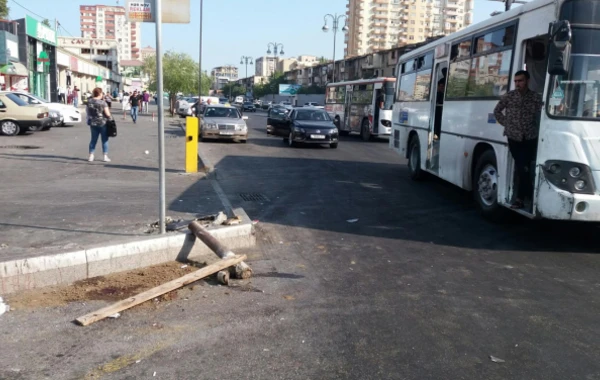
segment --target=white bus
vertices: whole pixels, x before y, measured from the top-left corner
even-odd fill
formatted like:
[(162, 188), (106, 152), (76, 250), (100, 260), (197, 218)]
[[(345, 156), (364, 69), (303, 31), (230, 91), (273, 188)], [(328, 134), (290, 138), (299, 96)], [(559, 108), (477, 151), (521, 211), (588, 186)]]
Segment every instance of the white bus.
[(366, 142), (375, 136), (389, 136), (391, 132), (392, 109), (394, 102), (394, 92), (395, 78), (376, 78), (334, 83), (328, 84), (326, 88), (326, 103), (325, 108), (334, 121), (341, 135), (347, 135), (351, 132), (358, 132)]
[[(544, 106), (539, 118), (539, 134), (536, 159), (530, 170), (534, 189), (529, 206), (515, 211), (532, 218), (585, 221), (600, 221), (600, 164), (600, 9), (598, 0), (535, 0), (423, 46), (399, 57), (396, 100), (393, 109), (393, 135), (389, 146), (407, 159), (411, 177), (417, 179), (427, 172), (467, 190), (472, 190), (478, 206), (486, 216), (495, 217), (513, 201), (514, 163), (501, 125), (496, 122), (493, 111), (501, 95), (513, 88), (513, 73), (525, 69), (531, 74), (530, 89), (543, 95)], [(437, 83), (446, 84), (438, 96)]]

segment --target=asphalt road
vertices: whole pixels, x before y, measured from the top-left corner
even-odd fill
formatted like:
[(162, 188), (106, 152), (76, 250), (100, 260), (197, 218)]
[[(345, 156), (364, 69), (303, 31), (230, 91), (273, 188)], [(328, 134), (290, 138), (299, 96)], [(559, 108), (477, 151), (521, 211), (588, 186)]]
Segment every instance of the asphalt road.
[[(289, 148), (279, 139), (266, 136), (264, 113), (248, 114), (251, 137), (247, 144), (223, 143), (200, 143), (200, 148), (217, 168), (213, 175), (234, 207), (243, 207), (256, 223), (258, 247), (248, 252), (255, 277), (230, 289), (209, 284), (185, 293), (187, 299), (180, 298), (151, 311), (131, 310), (116, 320), (105, 320), (85, 328), (72, 325), (70, 320), (90, 310), (91, 305), (76, 304), (28, 313), (18, 312), (1, 315), (0, 378), (80, 378), (84, 375), (120, 379), (151, 377), (177, 379), (600, 379), (600, 262), (598, 225), (536, 222), (516, 218), (503, 226), (482, 220), (468, 194), (440, 180), (411, 182), (403, 159), (388, 149), (386, 141), (365, 142), (354, 136), (344, 137), (337, 150), (315, 146)], [(490, 354), (505, 361), (501, 363), (490, 360)]]

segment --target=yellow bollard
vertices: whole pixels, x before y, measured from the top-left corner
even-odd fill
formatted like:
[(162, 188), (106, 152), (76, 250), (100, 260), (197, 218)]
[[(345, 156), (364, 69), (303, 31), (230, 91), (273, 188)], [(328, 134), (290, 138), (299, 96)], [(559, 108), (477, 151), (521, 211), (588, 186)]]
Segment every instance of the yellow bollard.
[(198, 118), (194, 117), (186, 117), (186, 132), (185, 155), (185, 169), (186, 173), (194, 173), (198, 172)]

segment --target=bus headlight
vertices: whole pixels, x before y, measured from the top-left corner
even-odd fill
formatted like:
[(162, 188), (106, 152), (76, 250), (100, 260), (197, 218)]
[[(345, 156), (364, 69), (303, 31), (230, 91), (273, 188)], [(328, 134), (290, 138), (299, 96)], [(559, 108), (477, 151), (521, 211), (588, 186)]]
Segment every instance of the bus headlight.
[(388, 127), (388, 128), (392, 126), (392, 125), (391, 121), (387, 120), (381, 120), (381, 124), (386, 127)]
[(595, 186), (592, 175), (591, 169), (587, 166), (579, 163), (555, 160), (548, 160), (543, 166), (544, 174), (547, 180), (555, 186), (561, 189), (572, 193), (591, 194), (595, 194)]

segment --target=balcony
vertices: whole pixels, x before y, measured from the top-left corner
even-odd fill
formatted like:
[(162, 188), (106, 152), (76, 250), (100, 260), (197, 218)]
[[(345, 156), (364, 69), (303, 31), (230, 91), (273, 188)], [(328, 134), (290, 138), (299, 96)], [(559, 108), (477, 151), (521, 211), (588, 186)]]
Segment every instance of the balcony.
[(388, 0), (375, 0), (374, 3), (379, 4), (386, 4), (386, 5), (388, 4)]
[(453, 9), (458, 9), (460, 7), (459, 3), (453, 2), (447, 2), (445, 6), (448, 9), (452, 8)]
[(388, 10), (388, 8), (386, 7), (376, 6), (370, 9), (373, 11), (382, 12), (387, 12)]

